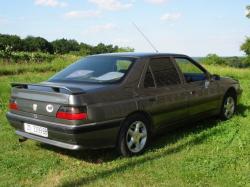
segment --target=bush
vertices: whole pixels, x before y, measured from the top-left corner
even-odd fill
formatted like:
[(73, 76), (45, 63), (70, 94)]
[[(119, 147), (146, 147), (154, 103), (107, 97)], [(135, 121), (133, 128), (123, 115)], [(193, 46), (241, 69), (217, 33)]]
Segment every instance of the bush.
[(227, 57), (225, 58), (226, 64), (224, 65), (227, 65), (231, 67), (242, 68), (250, 67), (250, 65), (247, 61), (247, 58), (239, 57)]
[(41, 63), (44, 62), (51, 62), (56, 56), (57, 55), (53, 55), (46, 53), (36, 52), (32, 53), (26, 52), (14, 52), (4, 51), (0, 51), (0, 58), (4, 60), (4, 61), (17, 63), (22, 62), (28, 63), (31, 62)]
[(201, 64), (202, 63), (210, 65), (223, 65), (233, 67), (239, 68), (243, 68), (250, 67), (250, 57), (219, 57), (218, 55), (214, 54), (209, 54), (209, 55), (201, 60)]
[(225, 65), (226, 63), (226, 61), (222, 58), (215, 54), (210, 54), (208, 55), (204, 59), (203, 58), (201, 62), (205, 64), (212, 65)]

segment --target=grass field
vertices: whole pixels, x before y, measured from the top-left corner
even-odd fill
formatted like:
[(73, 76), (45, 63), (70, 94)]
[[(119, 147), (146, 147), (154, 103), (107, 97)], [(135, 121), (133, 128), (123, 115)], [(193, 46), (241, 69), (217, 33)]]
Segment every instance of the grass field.
[[(217, 119), (211, 119), (203, 121), (183, 127), (171, 132), (166, 133), (154, 141), (145, 154), (137, 157), (129, 158), (120, 158), (113, 149), (106, 150), (73, 152), (60, 149), (45, 145), (32, 141), (28, 141), (22, 144), (18, 142), (18, 138), (14, 133), (13, 129), (9, 125), (5, 117), (10, 90), (9, 82), (37, 82), (45, 80), (61, 68), (70, 62), (59, 64), (57, 63), (27, 66), (25, 71), (16, 71), (15, 68), (19, 68), (23, 66), (1, 66), (0, 73), (0, 186), (79, 186), (83, 185), (96, 186), (212, 186), (250, 186), (250, 115), (249, 111), (250, 107), (250, 69), (238, 69), (223, 67), (206, 66), (211, 72), (226, 76), (231, 76), (240, 80), (244, 92), (237, 115), (231, 120), (222, 122)], [(2, 73), (4, 67), (10, 73)], [(44, 67), (51, 67), (45, 70)], [(32, 69), (36, 69), (35, 73)]]

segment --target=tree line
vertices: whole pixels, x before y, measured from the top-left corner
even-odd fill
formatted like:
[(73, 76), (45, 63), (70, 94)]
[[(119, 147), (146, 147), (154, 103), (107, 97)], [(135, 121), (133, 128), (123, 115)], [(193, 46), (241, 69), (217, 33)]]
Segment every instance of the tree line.
[(83, 55), (88, 55), (104, 53), (121, 52), (127, 52), (134, 51), (134, 49), (127, 47), (125, 48), (119, 47), (116, 45), (106, 45), (102, 43), (99, 43), (99, 44), (95, 46), (84, 43), (80, 43), (73, 39), (58, 39), (51, 42), (47, 41), (46, 39), (41, 37), (27, 36), (27, 37), (23, 39), (16, 35), (0, 34), (0, 51), (4, 51), (21, 52), (40, 52), (52, 54), (58, 54), (77, 53)]

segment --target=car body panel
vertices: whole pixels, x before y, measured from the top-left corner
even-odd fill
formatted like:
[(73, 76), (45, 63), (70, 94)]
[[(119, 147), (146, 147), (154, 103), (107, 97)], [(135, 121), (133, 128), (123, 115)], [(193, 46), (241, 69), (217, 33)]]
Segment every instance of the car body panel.
[[(201, 66), (186, 55), (175, 54), (141, 53), (119, 53), (115, 54), (110, 54), (94, 55), (99, 57), (106, 56), (117, 56), (132, 57), (137, 59), (122, 81), (118, 83), (106, 84), (73, 83), (65, 82), (53, 82), (49, 81), (38, 84), (34, 86), (26, 84), (13, 84), (11, 98), (15, 100), (20, 107), (20, 110), (10, 110), (6, 115), (11, 125), (15, 128), (18, 135), (45, 143), (69, 149), (93, 148), (110, 147), (116, 145), (120, 129), (124, 121), (129, 116), (137, 112), (145, 114), (151, 120), (152, 133), (157, 133), (163, 128), (167, 128), (174, 124), (185, 120), (219, 114), (221, 108), (224, 95), (230, 89), (234, 89), (238, 95), (237, 99), (239, 99), (242, 92), (238, 81), (228, 78), (213, 79), (211, 74)], [(175, 66), (180, 79), (180, 84), (163, 87), (144, 88), (143, 84), (145, 75), (151, 59), (156, 58), (164, 58), (169, 57)], [(183, 74), (175, 63), (174, 57), (181, 57), (191, 59), (194, 64), (203, 69), (207, 76), (206, 80), (189, 83), (186, 82)], [(87, 110), (88, 118), (84, 120), (66, 120), (56, 118), (56, 114), (61, 106), (86, 106)], [(28, 123), (48, 128), (48, 139), (44, 138), (24, 132), (24, 123)], [(53, 111), (48, 112), (47, 108), (49, 104), (53, 106)]]

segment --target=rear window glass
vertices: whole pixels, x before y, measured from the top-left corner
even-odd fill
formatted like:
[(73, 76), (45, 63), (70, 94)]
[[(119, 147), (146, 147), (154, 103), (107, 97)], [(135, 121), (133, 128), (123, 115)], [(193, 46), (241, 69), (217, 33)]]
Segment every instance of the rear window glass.
[(57, 74), (50, 79), (49, 81), (53, 82), (57, 81), (70, 82), (77, 82), (98, 83), (106, 83), (111, 82), (109, 83), (120, 81), (128, 72), (135, 60), (134, 58), (122, 57), (100, 56), (91, 56), (93, 57), (88, 57), (81, 60), (73, 64)]

